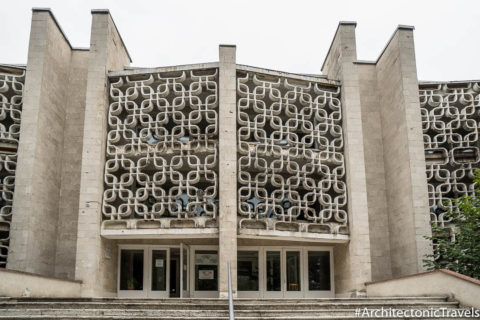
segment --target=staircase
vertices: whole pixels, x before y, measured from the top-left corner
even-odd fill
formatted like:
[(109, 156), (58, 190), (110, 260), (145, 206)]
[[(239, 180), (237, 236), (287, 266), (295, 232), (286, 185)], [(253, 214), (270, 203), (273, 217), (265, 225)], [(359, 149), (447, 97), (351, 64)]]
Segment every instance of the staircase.
[[(133, 319), (137, 320), (146, 319), (170, 320), (174, 319), (217, 320), (228, 319), (228, 299), (222, 299), (121, 299), (111, 298), (91, 299), (87, 298), (69, 299), (23, 298), (0, 298), (0, 319), (56, 319), (60, 320), (87, 319), (97, 320), (104, 319)], [(352, 298), (316, 299), (234, 299), (235, 319), (240, 320), (266, 319), (273, 320), (294, 319), (298, 320), (329, 319), (376, 319), (388, 317), (376, 317), (356, 316), (355, 312), (358, 308), (379, 309), (383, 308), (408, 309), (412, 308), (418, 310), (447, 308), (452, 309), (459, 308), (459, 303), (455, 301), (450, 301), (445, 297), (394, 297), (390, 298)], [(414, 319), (430, 319), (417, 317)]]

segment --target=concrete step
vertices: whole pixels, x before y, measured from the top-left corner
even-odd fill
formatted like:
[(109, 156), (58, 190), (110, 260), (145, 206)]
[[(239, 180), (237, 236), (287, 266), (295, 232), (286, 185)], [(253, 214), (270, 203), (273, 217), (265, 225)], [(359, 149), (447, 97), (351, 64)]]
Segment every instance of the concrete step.
[[(180, 316), (193, 319), (206, 316), (213, 317), (221, 317), (228, 316), (228, 310), (223, 311), (213, 310), (153, 310), (137, 309), (133, 310), (107, 309), (89, 309), (81, 311), (81, 315), (94, 317), (103, 316), (121, 316), (126, 317), (130, 316), (135, 317), (153, 317), (157, 316), (166, 317), (176, 317)], [(318, 317), (329, 316), (336, 316), (338, 317), (349, 316), (355, 313), (355, 309), (350, 308), (324, 309), (319, 308), (308, 310), (265, 310), (261, 309), (253, 310), (235, 310), (235, 317), (284, 317), (307, 316), (314, 316)], [(74, 316), (80, 313), (78, 309), (6, 309), (2, 310), (2, 315), (17, 316), (25, 315), (62, 316)], [(442, 308), (453, 310), (458, 308), (455, 306), (442, 306)], [(429, 310), (430, 308), (424, 308), (414, 308), (417, 310)], [(397, 310), (401, 309), (406, 310), (410, 308), (397, 308)]]
[[(211, 312), (216, 311), (220, 312), (224, 311), (228, 311), (228, 306), (208, 305), (190, 305), (182, 307), (177, 305), (150, 305), (146, 304), (142, 305), (93, 305), (89, 304), (85, 305), (61, 305), (49, 304), (45, 305), (31, 304), (18, 304), (0, 305), (1, 312), (5, 312), (5, 310), (78, 310), (86, 311), (91, 310), (128, 310), (133, 312), (135, 310), (142, 310), (154, 312), (179, 311), (207, 311)], [(235, 311), (251, 311), (260, 310), (277, 312), (288, 311), (308, 312), (312, 310), (318, 310), (355, 309), (361, 307), (366, 307), (370, 309), (388, 308), (405, 309), (452, 308), (458, 308), (458, 302), (444, 302), (430, 303), (426, 302), (418, 303), (392, 304), (347, 304), (343, 303), (335, 304), (299, 304), (290, 306), (286, 305), (253, 304), (249, 305), (234, 305)]]
[[(128, 303), (123, 304), (119, 303), (79, 303), (77, 304), (69, 302), (67, 303), (43, 302), (28, 303), (22, 302), (17, 303), (13, 302), (0, 303), (0, 310), (9, 309), (17, 309), (21, 310), (30, 309), (65, 309), (88, 310), (102, 309), (105, 310), (134, 310), (138, 309), (159, 311), (166, 310), (209, 310), (224, 311), (228, 310), (228, 305), (206, 304), (178, 304)], [(315, 303), (281, 304), (262, 304), (258, 303), (252, 304), (238, 304), (234, 303), (235, 310), (272, 310), (276, 311), (287, 310), (304, 310), (306, 311), (319, 308), (327, 310), (364, 307), (377, 308), (424, 308), (458, 307), (458, 302), (453, 302), (405, 301), (401, 303), (387, 302), (388, 303), (364, 302), (347, 303), (343, 302), (333, 303), (327, 303), (323, 302)]]
[(282, 299), (266, 299), (262, 298), (254, 299), (240, 298), (234, 299), (235, 304), (242, 304), (263, 303), (288, 304), (307, 303), (330, 302), (334, 303), (341, 302), (359, 302), (363, 301), (370, 302), (376, 302), (380, 303), (387, 302), (418, 301), (423, 301), (440, 302), (448, 300), (446, 296), (419, 296), (417, 297), (369, 297), (347, 298), (314, 298)]
[[(25, 301), (61, 301), (65, 302), (69, 301), (74, 302), (110, 302), (115, 301), (120, 302), (124, 301), (137, 302), (143, 302), (147, 301), (152, 302), (166, 302), (189, 303), (214, 302), (223, 303), (228, 302), (228, 298), (115, 298), (117, 297), (109, 298), (49, 298), (45, 297), (41, 298), (35, 297), (0, 297), (0, 301), (6, 300)], [(446, 299), (446, 296), (393, 296), (389, 297), (366, 297), (344, 298), (234, 298), (235, 301), (240, 303), (244, 302), (248, 303), (260, 301), (279, 303), (314, 302), (319, 301), (363, 301), (378, 301), (385, 300), (391, 301), (414, 300), (443, 301)]]
[[(11, 320), (26, 320), (30, 319), (53, 320), (74, 320), (78, 319), (99, 320), (130, 320), (128, 319), (137, 320), (188, 320), (229, 320), (228, 316), (224, 317), (199, 317), (193, 318), (178, 316), (180, 317), (163, 317), (159, 316), (149, 317), (136, 317), (128, 316), (124, 317), (120, 316), (101, 316), (97, 317), (85, 316), (47, 316), (49, 317), (41, 316), (6, 316), (0, 315), (0, 319), (4, 320), (8, 319)], [(269, 317), (243, 317), (235, 316), (235, 320), (292, 320), (290, 319), (299, 320), (348, 320), (353, 319), (378, 320), (378, 317), (358, 317), (354, 315), (341, 317), (328, 315), (320, 317), (316, 316), (291, 316), (281, 317), (277, 316)], [(457, 317), (453, 318), (415, 318), (413, 319), (432, 320), (461, 319), (472, 319), (470, 318), (460, 318)]]
[[(30, 309), (48, 310), (53, 309), (65, 309), (88, 310), (102, 309), (105, 310), (134, 310), (138, 309), (159, 311), (164, 310), (210, 310), (223, 311), (228, 310), (228, 305), (209, 305), (205, 304), (193, 305), (172, 305), (164, 304), (160, 305), (156, 304), (117, 304), (113, 305), (109, 304), (78, 304), (74, 305), (70, 304), (57, 304), (53, 303), (43, 304), (34, 303), (30, 304), (22, 303), (17, 304), (13, 303), (3, 304), (0, 303), (0, 310), (9, 309), (17, 309), (21, 310)], [(272, 310), (276, 311), (287, 310), (304, 310), (323, 309), (328, 310), (364, 307), (373, 308), (409, 308), (423, 308), (458, 307), (458, 303), (453, 301), (451, 302), (411, 302), (399, 304), (400, 303), (387, 303), (383, 304), (373, 303), (336, 303), (338, 304), (330, 303), (283, 305), (257, 304), (249, 304), (240, 305), (234, 304), (235, 310)]]
[[(228, 319), (228, 300), (224, 299), (118, 299), (112, 298), (90, 299), (0, 298), (0, 320), (9, 319), (53, 319), (57, 320), (88, 319), (118, 319), (125, 320), (130, 319), (139, 320), (143, 319), (176, 320), (184, 319), (207, 320), (219, 320)], [(449, 309), (457, 309), (460, 305), (455, 301), (450, 301), (445, 297), (394, 297), (390, 298), (298, 299), (234, 299), (235, 319), (240, 320), (274, 320), (293, 319), (297, 320), (330, 319), (379, 319), (355, 316), (355, 310), (359, 308), (377, 309), (384, 308), (427, 310), (444, 308)]]
[[(161, 309), (166, 307), (175, 308), (189, 308), (201, 305), (211, 309), (222, 309), (228, 306), (228, 300), (224, 299), (59, 299), (37, 298), (0, 298), (0, 308), (15, 305), (23, 307), (49, 307), (53, 304), (60, 308), (95, 308), (99, 306), (104, 306), (110, 308), (136, 308), (140, 307), (157, 308)], [(442, 303), (446, 301), (446, 297), (395, 297), (391, 298), (360, 298), (296, 299), (233, 299), (236, 306), (246, 306), (253, 307), (257, 305), (271, 306), (277, 308), (287, 308), (300, 305), (305, 307), (323, 305), (355, 305), (359, 304), (380, 305), (405, 304), (438, 303)]]

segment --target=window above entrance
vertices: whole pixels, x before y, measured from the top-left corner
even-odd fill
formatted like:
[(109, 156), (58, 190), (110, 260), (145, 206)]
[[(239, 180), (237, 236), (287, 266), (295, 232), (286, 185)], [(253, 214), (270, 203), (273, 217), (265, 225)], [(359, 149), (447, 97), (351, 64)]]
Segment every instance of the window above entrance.
[(244, 70), (237, 70), (237, 133), (238, 155), (238, 211), (240, 229), (258, 229), (333, 234), (348, 233), (347, 224), (347, 193), (345, 179), (344, 145), (342, 125), (342, 111), (340, 99), (340, 86), (328, 83), (324, 79), (294, 78), (252, 71), (246, 66)]

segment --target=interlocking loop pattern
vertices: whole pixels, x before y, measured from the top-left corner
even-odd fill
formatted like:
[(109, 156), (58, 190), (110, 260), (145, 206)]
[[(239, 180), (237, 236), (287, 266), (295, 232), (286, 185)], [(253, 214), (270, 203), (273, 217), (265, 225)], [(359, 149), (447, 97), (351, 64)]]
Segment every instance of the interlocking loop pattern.
[(445, 214), (452, 206), (451, 198), (456, 198), (466, 194), (472, 195), (474, 190), (473, 177), (475, 168), (480, 168), (479, 141), (480, 99), (480, 83), (471, 82), (456, 84), (421, 84), (419, 93), (422, 118), (424, 145), (425, 151), (431, 221), (447, 227), (449, 222)]
[(25, 71), (21, 70), (16, 73), (10, 72), (6, 70), (0, 70), (0, 142), (1, 146), (0, 157), (0, 188), (1, 192), (0, 205), (0, 267), (5, 267), (7, 260), (9, 241), (9, 235), (12, 212), (13, 195), (15, 182), (16, 156), (19, 137), (22, 106), (22, 95), (25, 77)]
[(217, 175), (218, 169), (218, 69), (203, 70), (157, 73), (111, 78), (106, 155), (105, 178), (105, 189), (103, 199), (103, 219), (112, 220), (136, 219), (141, 220), (156, 220), (167, 217), (182, 219), (200, 217), (217, 218), (218, 180)]
[(238, 72), (237, 77), (238, 169), (238, 181), (240, 185), (238, 192), (238, 213), (240, 217), (240, 227), (253, 221), (266, 221), (266, 227), (289, 224), (300, 226), (298, 231), (310, 231), (310, 225), (316, 225), (318, 232), (330, 233), (347, 232), (347, 202), (343, 148), (342, 116), (339, 86), (328, 86), (319, 81), (302, 81), (273, 76), (265, 76), (251, 72)]

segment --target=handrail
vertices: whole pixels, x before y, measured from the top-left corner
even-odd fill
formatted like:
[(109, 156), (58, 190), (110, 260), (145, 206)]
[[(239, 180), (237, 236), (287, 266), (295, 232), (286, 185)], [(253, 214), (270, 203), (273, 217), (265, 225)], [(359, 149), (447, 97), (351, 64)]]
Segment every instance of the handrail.
[(232, 286), (231, 273), (231, 269), (230, 262), (227, 263), (228, 271), (228, 288), (229, 306), (229, 320), (234, 320), (233, 298), (232, 295)]

